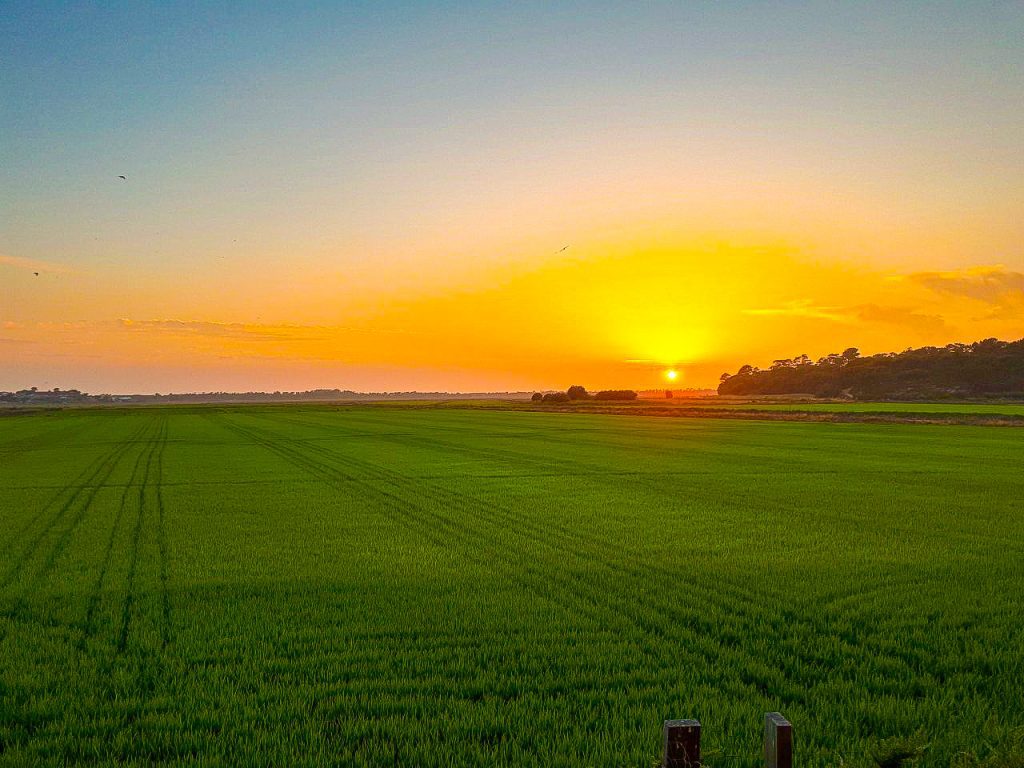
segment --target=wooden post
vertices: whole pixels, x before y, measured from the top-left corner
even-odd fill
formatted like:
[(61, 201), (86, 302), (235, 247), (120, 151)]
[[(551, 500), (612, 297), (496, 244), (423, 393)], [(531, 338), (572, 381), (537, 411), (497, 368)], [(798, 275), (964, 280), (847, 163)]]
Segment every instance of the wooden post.
[(764, 737), (765, 768), (792, 768), (793, 743), (792, 738), (792, 725), (779, 713), (766, 713)]
[(700, 747), (700, 722), (694, 719), (666, 720), (663, 727), (663, 755), (662, 768), (695, 768), (700, 765), (701, 756)]

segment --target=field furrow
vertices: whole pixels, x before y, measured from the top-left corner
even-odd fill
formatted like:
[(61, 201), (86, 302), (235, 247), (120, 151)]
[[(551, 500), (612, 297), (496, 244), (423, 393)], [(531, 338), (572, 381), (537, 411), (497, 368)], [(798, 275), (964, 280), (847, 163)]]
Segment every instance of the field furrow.
[(982, 755), (1011, 743), (1024, 697), (1023, 507), (1017, 431), (975, 427), (633, 419), (595, 415), (371, 407), (251, 406), (83, 411), (30, 428), (35, 414), (9, 417), (0, 430), (0, 765), (651, 766), (657, 758), (662, 719), (695, 716), (704, 723), (707, 765), (758, 766), (762, 714), (779, 708), (796, 724), (801, 764), (865, 766), (878, 740), (920, 732), (932, 743), (921, 766), (946, 768), (961, 751)]

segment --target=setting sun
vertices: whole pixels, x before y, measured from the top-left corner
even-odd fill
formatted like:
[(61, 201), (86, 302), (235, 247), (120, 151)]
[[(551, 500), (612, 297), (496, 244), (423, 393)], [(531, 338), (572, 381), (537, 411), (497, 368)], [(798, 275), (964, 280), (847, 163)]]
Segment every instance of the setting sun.
[(670, 369), (665, 372), (665, 378), (671, 381), (675, 381), (678, 377), (678, 373), (675, 369)]

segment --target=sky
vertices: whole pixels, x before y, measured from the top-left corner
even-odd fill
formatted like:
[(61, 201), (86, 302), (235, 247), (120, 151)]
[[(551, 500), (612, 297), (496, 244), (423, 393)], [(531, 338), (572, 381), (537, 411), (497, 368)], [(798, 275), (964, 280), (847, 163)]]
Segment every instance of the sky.
[(1024, 2), (277, 3), (8, 2), (0, 19), (0, 389), (70, 387), (95, 392), (299, 390), (322, 387), (375, 391), (474, 391), (665, 386), (665, 370), (679, 370), (674, 387), (714, 387), (721, 373), (804, 353), (814, 358), (855, 345), (865, 354), (1024, 333)]

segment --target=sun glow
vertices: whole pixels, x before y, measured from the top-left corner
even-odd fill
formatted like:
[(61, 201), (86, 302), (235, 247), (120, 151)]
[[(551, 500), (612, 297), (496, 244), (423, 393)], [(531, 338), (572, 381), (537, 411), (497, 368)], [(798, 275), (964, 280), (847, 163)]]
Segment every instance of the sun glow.
[(678, 377), (678, 371), (673, 369), (669, 369), (664, 374), (666, 379), (670, 381), (675, 381)]

